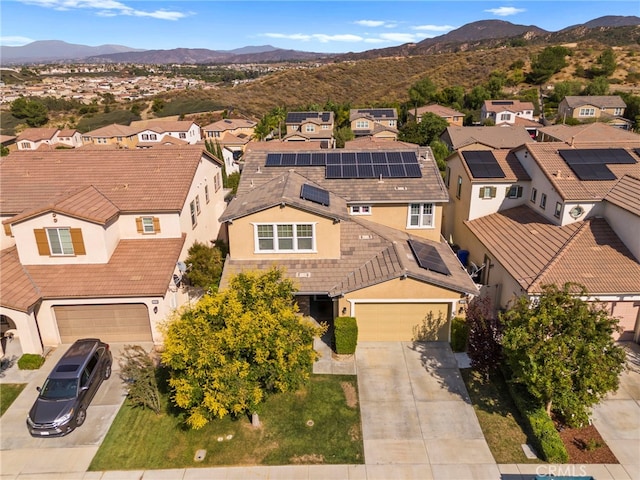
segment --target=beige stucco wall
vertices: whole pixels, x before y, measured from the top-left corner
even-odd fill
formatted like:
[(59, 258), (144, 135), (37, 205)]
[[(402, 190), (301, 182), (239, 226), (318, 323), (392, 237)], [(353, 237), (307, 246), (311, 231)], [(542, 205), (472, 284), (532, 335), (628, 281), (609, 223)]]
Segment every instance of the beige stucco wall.
[(606, 201), (603, 204), (604, 216), (611, 227), (631, 252), (634, 256), (636, 260), (640, 261), (640, 241), (638, 235), (640, 231), (640, 217), (630, 212)]
[(14, 337), (13, 341), (19, 341), (23, 352), (24, 353), (42, 354), (43, 350), (38, 335), (38, 329), (36, 325), (35, 316), (33, 313), (26, 313), (0, 306), (0, 314), (6, 315), (15, 326), (18, 333)]
[[(327, 259), (340, 259), (340, 223), (334, 223), (332, 219), (323, 217), (288, 206), (281, 207), (277, 206), (251, 215), (234, 220), (229, 226), (229, 244), (231, 248), (231, 257), (235, 259), (256, 259), (260, 260), (302, 258)], [(315, 252), (301, 253), (278, 252), (274, 253), (258, 253), (256, 249), (254, 225), (260, 223), (310, 223), (315, 225)]]
[(436, 241), (440, 240), (443, 205), (439, 204), (434, 204), (434, 223), (433, 227), (425, 228), (416, 228), (408, 227), (408, 222), (409, 204), (404, 203), (400, 204), (369, 204), (371, 207), (371, 215), (352, 215), (355, 217), (361, 218), (397, 229), (402, 231), (406, 231), (414, 235), (424, 238)]

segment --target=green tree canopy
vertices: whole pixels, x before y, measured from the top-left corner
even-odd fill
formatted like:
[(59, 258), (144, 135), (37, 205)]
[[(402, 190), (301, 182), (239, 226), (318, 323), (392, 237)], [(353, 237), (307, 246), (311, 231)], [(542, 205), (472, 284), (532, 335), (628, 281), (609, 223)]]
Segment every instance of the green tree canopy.
[(21, 97), (13, 101), (11, 105), (11, 112), (13, 116), (19, 119), (24, 119), (26, 124), (30, 127), (40, 127), (46, 124), (48, 120), (48, 109), (43, 103), (37, 100), (33, 100)]
[(231, 279), (228, 288), (214, 295), (205, 296), (197, 305), (169, 323), (165, 335), (165, 349), (161, 358), (170, 370), (171, 397), (176, 406), (187, 411), (187, 424), (193, 428), (200, 428), (213, 418), (254, 413), (269, 393), (295, 391), (307, 382), (316, 353), (312, 344), (314, 336), (324, 331), (298, 315), (294, 297), (295, 289), (291, 281), (283, 277), (283, 272), (275, 268), (262, 273), (241, 273)]
[(570, 49), (560, 46), (548, 46), (532, 60), (531, 71), (528, 76), (528, 82), (536, 84), (541, 84), (550, 79), (552, 75), (562, 70), (567, 64), (565, 57), (572, 53)]
[(597, 58), (596, 63), (590, 70), (591, 75), (595, 77), (601, 76), (608, 77), (612, 75), (616, 69), (617, 65), (616, 56), (612, 48), (608, 48), (603, 51), (601, 55)]
[(501, 316), (503, 331), (502, 343), (504, 356), (513, 374), (512, 379), (526, 387), (532, 396), (545, 405), (548, 415), (556, 411), (569, 425), (581, 425), (587, 423), (590, 408), (601, 400), (608, 392), (617, 390), (619, 383), (619, 375), (623, 369), (625, 358), (624, 350), (615, 344), (612, 335), (617, 328), (618, 321), (611, 317), (603, 306), (582, 300), (589, 295), (583, 286), (567, 283), (561, 288), (551, 285), (544, 286), (539, 299), (532, 301), (523, 296), (507, 311)]
[(221, 276), (225, 258), (227, 251), (226, 245), (218, 246), (208, 246), (202, 243), (196, 241), (188, 250), (188, 256), (185, 261), (189, 268), (187, 275), (190, 284), (194, 286), (203, 288), (217, 290)]
[(427, 77), (425, 77), (412, 85), (409, 90), (409, 97), (413, 106), (415, 107), (424, 105), (433, 100), (437, 90), (437, 86)]
[(600, 76), (593, 79), (585, 88), (583, 92), (584, 95), (588, 95), (599, 96), (607, 95), (609, 91), (609, 83), (606, 77)]
[(448, 126), (448, 122), (441, 117), (431, 112), (426, 112), (421, 118), (421, 122), (410, 121), (404, 124), (399, 131), (399, 140), (424, 146), (429, 145), (433, 140), (438, 139), (440, 135)]

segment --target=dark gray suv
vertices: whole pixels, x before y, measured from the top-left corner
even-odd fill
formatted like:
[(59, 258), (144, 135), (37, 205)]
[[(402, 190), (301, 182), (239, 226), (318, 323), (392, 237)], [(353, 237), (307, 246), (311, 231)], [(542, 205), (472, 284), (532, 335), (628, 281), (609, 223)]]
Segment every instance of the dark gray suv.
[(71, 346), (52, 370), (42, 387), (38, 387), (39, 395), (29, 413), (27, 420), (28, 429), (31, 435), (36, 437), (49, 436), (64, 436), (83, 424), (86, 418), (86, 410), (102, 382), (111, 376), (112, 366), (112, 355), (109, 349), (109, 345), (97, 339), (79, 339)]

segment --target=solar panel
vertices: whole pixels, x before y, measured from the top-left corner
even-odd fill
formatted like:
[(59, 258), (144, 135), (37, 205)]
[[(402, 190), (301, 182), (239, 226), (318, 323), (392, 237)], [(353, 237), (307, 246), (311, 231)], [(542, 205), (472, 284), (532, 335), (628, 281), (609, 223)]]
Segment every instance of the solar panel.
[(402, 157), (400, 153), (401, 152), (387, 152), (387, 155), (388, 163), (402, 163)]
[(326, 164), (329, 165), (340, 164), (341, 154), (339, 153), (327, 153), (326, 156)]
[(407, 240), (419, 266), (427, 270), (436, 272), (445, 275), (451, 275), (451, 274), (435, 246), (430, 245), (414, 240)]
[(371, 152), (373, 164), (374, 163), (387, 163), (387, 158), (385, 153), (383, 152)]
[(357, 165), (355, 163), (353, 164), (343, 164), (342, 167), (342, 178), (359, 178)]
[(514, 102), (509, 100), (506, 100), (502, 101), (492, 101), (491, 104), (494, 105), (513, 105), (514, 103)]
[(569, 165), (569, 166), (579, 179), (585, 181), (594, 180), (614, 180), (617, 178), (605, 164), (597, 163), (575, 163)]
[(505, 174), (491, 151), (463, 151), (462, 155), (466, 163), (474, 178), (505, 178)]
[(308, 184), (303, 184), (301, 188), (300, 198), (325, 206), (329, 206), (329, 192), (325, 190), (319, 188)]
[(342, 166), (340, 165), (327, 165), (326, 168), (325, 173), (325, 177), (328, 179), (335, 179), (342, 178)]
[(634, 164), (638, 162), (634, 159), (629, 152), (623, 149), (611, 149), (610, 154), (607, 150), (607, 155), (608, 159), (606, 163), (613, 164)]
[(296, 161), (296, 165), (299, 166), (310, 166), (311, 164), (311, 154), (309, 153), (298, 153), (297, 156)]
[(348, 153), (344, 152), (346, 153), (342, 153), (341, 159), (343, 164), (355, 164), (356, 162), (356, 157), (355, 153)]
[(324, 153), (313, 153), (311, 157), (311, 164), (314, 166), (322, 166), (326, 165), (326, 154)]
[(635, 148), (634, 151), (636, 154), (637, 155), (640, 157), (640, 148)]
[(401, 152), (401, 155), (403, 163), (408, 164), (413, 164), (413, 163), (417, 164), (418, 162), (417, 156), (416, 156), (415, 152)]
[(406, 176), (406, 172), (403, 164), (391, 164), (389, 165), (390, 177), (395, 178), (405, 178)]
[(281, 165), (284, 166), (292, 166), (296, 165), (296, 155), (297, 154), (293, 153), (282, 154), (282, 158)]
[(413, 178), (418, 178), (422, 177), (422, 176), (419, 164), (405, 164), (406, 177)]
[(634, 164), (638, 162), (624, 149), (618, 147), (613, 149), (573, 149), (559, 150), (558, 152), (563, 159), (580, 180), (614, 180), (618, 177), (607, 167), (607, 164)]
[(356, 163), (360, 165), (361, 164), (371, 164), (372, 162), (371, 153), (369, 152), (358, 152), (356, 155)]
[(375, 164), (373, 165), (374, 175), (376, 178), (382, 176), (383, 178), (386, 177), (390, 177), (389, 166), (390, 165), (379, 164)]
[(361, 164), (363, 165), (358, 165), (358, 178), (375, 178), (372, 164)]
[(280, 166), (282, 154), (278, 153), (268, 153), (265, 165), (268, 166)]

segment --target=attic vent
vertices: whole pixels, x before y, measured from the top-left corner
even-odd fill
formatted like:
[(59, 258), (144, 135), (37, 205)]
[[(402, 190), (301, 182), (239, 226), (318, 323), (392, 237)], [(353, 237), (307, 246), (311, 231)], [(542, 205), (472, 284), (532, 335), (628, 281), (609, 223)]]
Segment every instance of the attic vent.
[(408, 187), (404, 186), (398, 186), (394, 187), (395, 190), (400, 191), (404, 191), (408, 190)]
[(373, 239), (373, 235), (367, 234), (363, 234), (365, 235), (359, 235), (359, 239), (362, 240), (371, 240)]
[(299, 278), (310, 278), (311, 276), (311, 272), (296, 272), (296, 277)]

